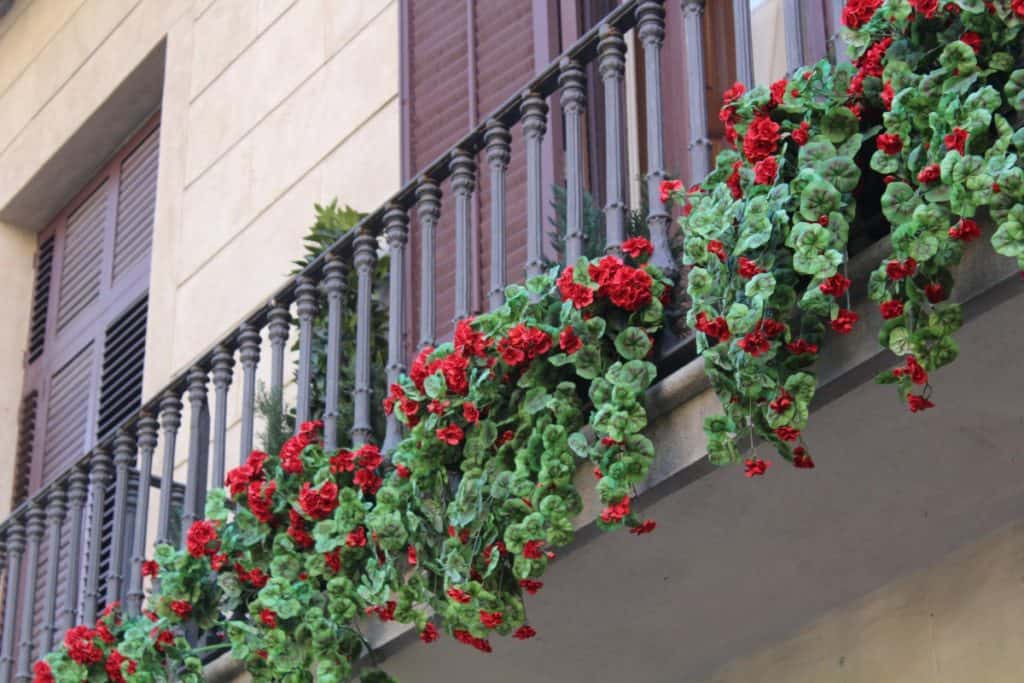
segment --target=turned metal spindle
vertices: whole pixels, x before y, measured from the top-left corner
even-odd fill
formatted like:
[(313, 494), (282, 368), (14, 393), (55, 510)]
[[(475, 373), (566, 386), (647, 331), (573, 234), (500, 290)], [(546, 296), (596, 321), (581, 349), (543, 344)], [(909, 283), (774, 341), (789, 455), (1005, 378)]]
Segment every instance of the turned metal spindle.
[(605, 211), (606, 233), (606, 252), (616, 254), (620, 252), (619, 248), (625, 237), (625, 217), (626, 211), (624, 179), (625, 154), (624, 145), (624, 113), (623, 84), (625, 69), (625, 55), (626, 45), (620, 33), (610, 25), (606, 24), (600, 28), (599, 57), (599, 70), (604, 84), (606, 148), (606, 198)]
[(583, 133), (582, 129), (585, 104), (585, 73), (577, 61), (564, 57), (559, 66), (559, 84), (561, 88), (560, 102), (565, 122), (565, 145), (566, 219), (565, 252), (565, 260), (567, 264), (573, 264), (583, 255), (585, 236), (583, 221)]
[(353, 397), (353, 426), (351, 432), (351, 439), (354, 446), (358, 447), (370, 441), (373, 436), (371, 418), (371, 383), (370, 370), (372, 311), (371, 307), (372, 285), (372, 271), (377, 260), (376, 251), (377, 240), (367, 228), (363, 228), (355, 239), (353, 258), (358, 280), (357, 291), (357, 303), (356, 352)]
[(440, 215), (440, 204), (441, 194), (439, 186), (429, 178), (421, 177), (417, 185), (416, 194), (421, 244), (420, 283), (420, 333), (419, 348), (435, 345), (436, 330), (435, 297), (435, 231)]
[(276, 399), (278, 409), (283, 408), (283, 396), (285, 346), (289, 336), (291, 318), (287, 307), (272, 301), (273, 307), (268, 316), (268, 337), (271, 343), (271, 374), (270, 385), (272, 397)]
[(223, 486), (225, 479), (228, 396), (229, 388), (233, 378), (234, 362), (234, 356), (230, 349), (223, 346), (217, 346), (214, 352), (211, 363), (211, 375), (214, 388), (214, 404), (213, 445), (211, 475), (211, 486), (218, 487)]
[(341, 357), (343, 295), (347, 272), (344, 262), (330, 254), (324, 269), (323, 287), (326, 293), (328, 305), (328, 330), (324, 408), (324, 437), (326, 450), (332, 451), (338, 447), (339, 387), (339, 369)]
[(32, 660), (32, 634), (34, 618), (36, 613), (36, 583), (35, 576), (39, 563), (39, 554), (41, 542), (45, 529), (45, 511), (40, 501), (36, 500), (31, 505), (28, 511), (26, 529), (28, 543), (25, 558), (26, 567), (30, 569), (27, 573), (22, 592), (23, 602), (21, 617), (15, 681), (29, 683), (33, 677), (30, 667)]
[[(387, 378), (388, 384), (397, 383), (400, 376), (405, 370), (403, 347), (405, 336), (405, 304), (406, 288), (405, 265), (405, 248), (408, 241), (409, 229), (409, 220), (406, 210), (391, 203), (384, 214), (384, 234), (389, 248), (389, 301)], [(402, 436), (402, 426), (394, 412), (387, 417), (386, 431), (383, 447), (384, 453), (391, 453), (397, 446)]]
[(148, 517), (153, 455), (158, 442), (158, 421), (148, 413), (143, 413), (136, 427), (137, 445), (139, 453), (139, 478), (136, 502), (130, 571), (127, 598), (127, 608), (129, 615), (139, 615), (144, 596), (141, 569), (145, 558)]
[(67, 511), (67, 497), (62, 483), (57, 483), (49, 492), (46, 499), (47, 542), (48, 548), (43, 603), (43, 624), (40, 636), (39, 653), (46, 653), (50, 651), (55, 633), (57, 588), (59, 579), (58, 570), (60, 566), (62, 527)]
[(85, 585), (83, 593), (84, 600), (82, 619), (87, 624), (94, 624), (100, 596), (99, 577), (99, 569), (102, 541), (103, 521), (106, 509), (106, 488), (113, 474), (111, 455), (104, 444), (95, 449), (89, 463), (89, 496), (91, 503), (90, 535), (88, 541)]
[[(708, 135), (704, 49), (703, 19), (705, 0), (682, 0), (685, 46), (686, 97), (690, 136), (688, 148), (690, 159), (690, 182), (701, 182), (709, 171), (711, 164), (711, 143)], [(660, 50), (664, 34), (664, 9), (661, 2), (644, 2), (637, 8), (638, 24), (638, 33), (644, 45), (646, 76), (645, 82), (648, 113), (648, 143), (652, 132), (652, 110), (657, 110), (657, 135), (661, 138)], [(650, 194), (651, 206), (658, 195), (656, 187)], [(657, 168), (663, 168), (663, 163)]]
[(802, 10), (800, 0), (783, 0), (784, 26), (784, 35), (787, 63), (787, 72), (791, 73), (804, 64), (804, 34), (802, 16)]
[(301, 425), (310, 419), (310, 397), (312, 380), (313, 322), (318, 306), (318, 291), (312, 280), (306, 277), (299, 277), (296, 289), (296, 311), (299, 322), (299, 355), (297, 377), (296, 421), (295, 430), (297, 434)]
[(161, 427), (163, 431), (163, 460), (161, 474), (157, 531), (157, 544), (171, 544), (170, 525), (173, 497), (173, 482), (175, 463), (175, 454), (177, 433), (181, 425), (182, 404), (179, 391), (174, 390), (163, 393), (159, 405)]
[(526, 274), (528, 278), (544, 273), (543, 245), (545, 225), (544, 224), (542, 150), (543, 139), (547, 129), (548, 106), (543, 98), (535, 92), (527, 92), (523, 94), (521, 107), (523, 136), (525, 143), (527, 202), (526, 214), (527, 240)]
[(83, 526), (84, 511), (88, 490), (88, 475), (81, 465), (74, 468), (69, 477), (68, 492), (69, 514), (68, 530), (69, 535), (68, 560), (65, 575), (65, 596), (62, 617), (59, 621), (61, 628), (66, 629), (76, 624), (79, 616), (80, 560), (82, 556)]
[(5, 539), (8, 560), (5, 592), (6, 596), (2, 638), (0, 642), (0, 681), (10, 681), (14, 663), (14, 652), (16, 633), (16, 620), (19, 592), (19, 582), (22, 564), (22, 557), (25, 547), (25, 531), (23, 523), (19, 517), (11, 521), (6, 530)]
[(452, 192), (455, 198), (455, 294), (454, 309), (456, 321), (469, 316), (471, 303), (471, 280), (470, 273), (472, 262), (470, 231), (472, 193), (475, 188), (475, 160), (470, 153), (462, 149), (456, 149), (450, 163)]
[[(244, 462), (253, 449), (256, 384), (256, 371), (260, 356), (261, 337), (258, 328), (245, 322), (240, 328), (238, 340), (239, 348), (239, 360), (243, 369), (241, 426), (240, 443), (240, 463)], [(215, 479), (213, 484), (220, 486), (224, 481)]]
[(114, 458), (115, 482), (111, 552), (107, 581), (106, 603), (110, 604), (121, 599), (123, 582), (122, 570), (125, 554), (125, 544), (130, 538), (125, 529), (127, 510), (129, 477), (130, 471), (135, 462), (135, 438), (125, 431), (120, 430), (114, 442)]
[[(648, 170), (647, 174), (648, 214), (648, 227), (654, 250), (651, 262), (672, 277), (677, 271), (669, 247), (668, 233), (669, 215), (660, 196), (660, 184), (666, 177), (665, 166), (661, 80), (661, 49), (665, 34), (664, 21), (664, 8), (662, 2), (643, 2), (637, 8), (637, 32), (643, 46), (645, 65), (645, 97)], [(688, 78), (698, 78), (701, 98), (704, 90), (703, 66), (695, 77), (688, 69)], [(708, 151), (702, 142), (695, 150), (691, 144), (691, 159)], [(704, 48), (693, 46), (687, 33), (687, 54)], [(703, 178), (705, 170), (697, 171), (697, 162), (694, 162), (692, 173), (700, 173), (696, 177)], [(701, 123), (702, 139), (706, 142), (706, 124)], [(704, 122), (704, 107), (700, 104), (699, 122)], [(696, 114), (691, 106), (691, 125)]]
[(187, 375), (187, 391), (190, 410), (188, 467), (187, 471), (184, 507), (182, 518), (182, 537), (179, 542), (183, 548), (188, 530), (195, 521), (202, 518), (204, 508), (207, 483), (209, 439), (209, 417), (207, 397), (208, 393), (207, 383), (208, 379), (206, 368), (195, 365)]
[(490, 282), (489, 305), (492, 310), (500, 306), (504, 301), (504, 294), (507, 263), (506, 258), (506, 174), (510, 158), (510, 136), (508, 128), (497, 120), (489, 120), (484, 136), (487, 161), (490, 169), (491, 201), (490, 211), (491, 217)]
[(754, 68), (751, 21), (751, 0), (733, 0), (734, 36), (737, 80), (749, 87), (754, 86)]

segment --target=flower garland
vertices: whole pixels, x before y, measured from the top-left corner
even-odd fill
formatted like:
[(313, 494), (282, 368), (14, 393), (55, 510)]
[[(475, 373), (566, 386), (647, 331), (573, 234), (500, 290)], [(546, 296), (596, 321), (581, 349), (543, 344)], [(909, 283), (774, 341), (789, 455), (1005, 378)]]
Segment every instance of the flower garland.
[[(1014, 123), (1024, 108), (1021, 30), (1024, 20), (1024, 0), (952, 0), (941, 5), (937, 0), (848, 0), (842, 15), (853, 63), (835, 66), (825, 62), (797, 70), (792, 78), (748, 91), (738, 83), (725, 94), (720, 116), (731, 148), (719, 153), (715, 169), (702, 184), (685, 190), (678, 181), (663, 184), (662, 193), (681, 204), (692, 309), (687, 317), (724, 412), (705, 421), (710, 461), (722, 465), (740, 460), (740, 449), (757, 438), (771, 443), (782, 457), (801, 469), (815, 466), (802, 437), (816, 388), (815, 361), (828, 336), (848, 334), (859, 321), (850, 306), (847, 245), (851, 230), (876, 207), (864, 201), (875, 192), (891, 234), (892, 253), (869, 278), (868, 291), (885, 321), (879, 334), (881, 344), (904, 359), (900, 366), (879, 376), (878, 382), (895, 383), (913, 413), (933, 407), (929, 375), (958, 355), (952, 335), (962, 323), (961, 307), (947, 301), (965, 245), (982, 235), (975, 217), (984, 208), (999, 226), (991, 241), (997, 253), (1016, 258), (1024, 269), (1024, 172), (1018, 155), (1024, 150), (1024, 131)], [(747, 476), (763, 476), (770, 463), (752, 456), (744, 463)]]
[[(581, 461), (590, 461), (603, 504), (597, 525), (606, 531), (626, 526), (636, 535), (653, 531), (655, 522), (641, 519), (631, 505), (635, 487), (645, 478), (655, 449), (642, 431), (647, 423), (643, 394), (656, 375), (648, 359), (672, 282), (647, 261), (654, 248), (645, 238), (632, 238), (621, 246), (624, 256), (588, 260), (508, 288), (502, 308), (458, 323), (453, 342), (420, 351), (407, 376), (392, 386), (383, 407), (409, 428), (389, 460), (372, 444), (330, 452), (322, 448), (320, 422), (304, 423), (276, 456), (254, 451), (244, 465), (228, 472), (224, 488), (209, 492), (205, 517), (188, 528), (184, 550), (161, 545), (141, 570), (159, 583), (140, 618), (128, 619), (113, 605), (94, 626), (80, 625), (68, 631), (62, 647), (36, 664), (35, 682), (101, 680), (132, 683), (169, 680), (170, 674), (187, 683), (202, 680), (202, 650), (229, 649), (257, 681), (309, 681), (333, 683), (350, 679), (353, 662), (370, 649), (359, 623), (368, 617), (412, 625), (426, 644), (446, 633), (474, 649), (490, 653), (492, 635), (533, 638), (525, 598), (543, 588), (541, 579), (556, 549), (574, 539), (573, 518), (583, 507), (573, 478)], [(222, 636), (205, 647), (195, 647), (195, 629)], [(392, 680), (376, 669), (362, 674), (363, 682)]]

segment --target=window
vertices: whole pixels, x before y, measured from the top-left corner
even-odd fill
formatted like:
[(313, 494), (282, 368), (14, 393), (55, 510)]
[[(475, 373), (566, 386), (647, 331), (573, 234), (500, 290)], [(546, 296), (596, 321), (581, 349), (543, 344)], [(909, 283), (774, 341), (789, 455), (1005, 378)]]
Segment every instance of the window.
[(147, 311), (147, 294), (159, 155), (159, 118), (154, 116), (113, 158), (40, 235), (36, 258), (34, 288), (19, 428), (15, 499), (23, 499), (66, 469), (141, 406), (142, 377)]

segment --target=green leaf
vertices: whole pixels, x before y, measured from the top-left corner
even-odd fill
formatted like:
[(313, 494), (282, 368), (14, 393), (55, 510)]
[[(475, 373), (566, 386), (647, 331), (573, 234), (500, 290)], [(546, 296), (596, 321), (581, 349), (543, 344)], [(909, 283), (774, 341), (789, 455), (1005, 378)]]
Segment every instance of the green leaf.
[[(852, 192), (857, 186), (860, 180), (860, 170), (851, 158), (838, 156), (820, 164), (817, 168), (818, 172), (840, 192)], [(844, 108), (840, 109), (844, 111), (850, 111)]]
[(652, 346), (652, 342), (647, 333), (637, 327), (627, 327), (616, 336), (614, 343), (616, 349), (620, 356), (627, 360), (638, 360), (646, 358)]
[(444, 377), (438, 372), (428, 376), (424, 381), (424, 389), (428, 397), (435, 399), (442, 399), (446, 393), (447, 386)]
[(890, 332), (888, 336), (888, 347), (896, 355), (901, 356), (910, 352), (910, 335), (905, 327), (895, 327)]
[(776, 284), (775, 276), (767, 272), (765, 273), (760, 273), (756, 275), (748, 281), (745, 287), (745, 295), (749, 298), (759, 297), (762, 299), (766, 299), (770, 297), (774, 291)]
[(845, 107), (833, 107), (823, 117), (820, 126), (831, 143), (840, 144), (859, 130), (859, 121), (852, 111)]
[(894, 227), (911, 220), (914, 211), (920, 203), (920, 199), (914, 191), (908, 184), (901, 182), (892, 182), (886, 188), (881, 200), (882, 212)]
[(822, 179), (810, 183), (802, 192), (800, 198), (800, 213), (805, 220), (816, 221), (822, 215), (828, 215), (839, 208), (841, 196), (838, 190), (830, 183)]

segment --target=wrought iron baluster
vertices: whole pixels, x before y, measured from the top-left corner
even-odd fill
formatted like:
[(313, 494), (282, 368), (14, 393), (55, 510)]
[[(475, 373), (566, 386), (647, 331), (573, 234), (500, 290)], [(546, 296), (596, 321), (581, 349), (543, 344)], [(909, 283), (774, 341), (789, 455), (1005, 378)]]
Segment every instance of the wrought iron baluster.
[(506, 175), (510, 157), (510, 136), (508, 128), (499, 121), (490, 120), (485, 131), (485, 141), (486, 157), (490, 168), (491, 190), (491, 237), (489, 305), (492, 310), (500, 306), (504, 301), (504, 294), (507, 263), (506, 256)]
[(734, 37), (735, 47), (737, 80), (749, 87), (754, 86), (754, 71), (750, 0), (733, 0)]
[(0, 642), (0, 681), (10, 681), (14, 663), (14, 650), (16, 634), (16, 619), (19, 593), (18, 586), (21, 573), (22, 557), (25, 547), (25, 530), (21, 518), (14, 518), (6, 529), (5, 542), (8, 560), (5, 594), (6, 598), (2, 638)]
[[(403, 359), (403, 344), (405, 337), (405, 303), (406, 287), (405, 264), (405, 248), (408, 241), (409, 221), (406, 210), (396, 205), (388, 205), (384, 218), (384, 233), (389, 247), (389, 302), (387, 380), (389, 385), (397, 382), (400, 376), (405, 370)], [(402, 426), (393, 411), (387, 418), (386, 432), (383, 447), (384, 453), (391, 453), (400, 441), (403, 433)]]
[(784, 28), (784, 34), (787, 62), (787, 73), (791, 73), (804, 64), (804, 33), (800, 0), (783, 0)]
[(376, 239), (370, 230), (364, 227), (354, 241), (354, 264), (358, 275), (357, 304), (356, 358), (353, 395), (354, 405), (354, 415), (352, 431), (352, 444), (357, 447), (370, 441), (373, 436), (371, 418), (371, 382), (370, 371), (372, 308), (372, 271), (377, 260), (376, 251)]
[[(239, 359), (243, 369), (242, 405), (239, 464), (243, 463), (253, 449), (256, 384), (256, 372), (260, 357), (261, 334), (258, 328), (247, 323), (243, 323), (240, 328), (239, 335)], [(223, 484), (223, 479), (214, 479), (214, 485), (219, 486)]]
[(455, 250), (456, 254), (455, 265), (455, 319), (460, 320), (470, 315), (471, 289), (470, 271), (472, 264), (472, 256), (470, 238), (471, 202), (475, 184), (475, 160), (467, 150), (456, 149), (450, 163), (452, 191), (455, 197)]
[[(275, 402), (277, 411), (283, 411), (283, 395), (285, 347), (289, 334), (291, 318), (287, 306), (275, 302), (273, 307), (269, 314), (268, 334), (271, 344), (271, 397)], [(242, 457), (247, 457), (247, 452)]]
[[(709, 173), (711, 162), (710, 157), (711, 145), (708, 133), (705, 85), (703, 20), (705, 0), (682, 0), (685, 45), (686, 94), (691, 141), (688, 146), (690, 158), (690, 182), (699, 182)], [(660, 75), (660, 49), (664, 34), (664, 9), (659, 2), (644, 2), (637, 8), (639, 35), (644, 43), (646, 75), (648, 116), (648, 136), (651, 133), (652, 84), (657, 92), (658, 135), (661, 136)], [(652, 192), (652, 206), (656, 192)], [(645, 17), (647, 27), (645, 36)], [(652, 67), (657, 75), (652, 74)]]
[(145, 555), (153, 455), (158, 442), (158, 421), (148, 413), (143, 413), (138, 423), (136, 431), (140, 462), (133, 537), (127, 605), (128, 613), (133, 616), (140, 613), (144, 596), (141, 570)]
[(206, 369), (200, 366), (194, 366), (187, 375), (187, 388), (190, 411), (189, 438), (189, 450), (184, 507), (182, 518), (182, 537), (179, 544), (184, 547), (188, 530), (195, 521), (202, 518), (205, 502), (207, 478), (209, 440), (209, 417), (207, 397), (208, 393), (207, 383), (208, 377)]
[(605, 24), (600, 28), (599, 57), (599, 71), (603, 80), (605, 97), (606, 167), (606, 201), (605, 210), (606, 232), (606, 252), (619, 255), (619, 248), (625, 237), (625, 217), (624, 182), (623, 169), (625, 164), (624, 137), (624, 115), (623, 82), (625, 70), (625, 55), (626, 45), (620, 33), (610, 25)]
[(82, 465), (73, 469), (69, 477), (68, 498), (70, 511), (69, 520), (69, 537), (68, 560), (65, 579), (66, 591), (63, 615), (60, 624), (63, 629), (69, 628), (77, 623), (80, 585), (80, 565), (83, 555), (82, 550), (84, 509), (87, 498), (88, 475)]
[(223, 485), (225, 477), (228, 393), (233, 377), (234, 363), (234, 356), (231, 350), (223, 346), (217, 346), (212, 357), (211, 373), (214, 389), (214, 435), (211, 482), (213, 487), (219, 487)]
[(525, 144), (527, 199), (527, 251), (526, 274), (528, 278), (542, 274), (544, 270), (543, 250), (544, 228), (542, 153), (542, 142), (547, 129), (548, 106), (545, 101), (538, 93), (526, 92), (523, 96), (521, 107), (523, 133)]
[(131, 538), (125, 528), (127, 515), (128, 485), (129, 472), (135, 462), (135, 439), (124, 430), (120, 430), (114, 442), (114, 459), (115, 485), (110, 562), (107, 579), (106, 603), (110, 604), (121, 599), (123, 583), (122, 569), (125, 552), (125, 542)]
[(420, 348), (434, 345), (436, 335), (435, 292), (435, 229), (440, 216), (440, 206), (441, 194), (439, 186), (428, 177), (420, 177), (416, 190), (417, 210), (420, 227), (421, 249), (420, 278)]
[(170, 544), (172, 540), (170, 536), (170, 523), (173, 498), (173, 485), (175, 462), (176, 439), (181, 423), (182, 403), (180, 399), (180, 394), (176, 389), (164, 393), (160, 401), (160, 419), (163, 432), (163, 460), (161, 472), (160, 494), (157, 531), (157, 544)]
[(26, 528), (28, 544), (25, 558), (26, 566), (29, 570), (26, 574), (22, 595), (24, 602), (21, 615), (20, 632), (15, 679), (19, 683), (32, 681), (33, 676), (30, 668), (32, 660), (32, 631), (36, 608), (36, 588), (35, 573), (39, 565), (39, 556), (40, 546), (45, 527), (45, 511), (40, 501), (36, 500), (31, 505), (28, 512)]
[(296, 421), (295, 430), (297, 434), (301, 425), (310, 419), (310, 397), (312, 378), (312, 348), (313, 338), (312, 323), (317, 311), (317, 288), (311, 279), (300, 276), (296, 290), (296, 310), (299, 323), (299, 359), (297, 383)]
[(332, 451), (338, 447), (339, 383), (339, 371), (342, 335), (342, 308), (344, 288), (347, 274), (347, 270), (343, 261), (333, 256), (329, 255), (324, 271), (323, 285), (327, 296), (328, 306), (328, 331), (325, 392), (324, 401), (325, 410), (323, 418), (325, 425), (324, 430), (326, 450)]
[(95, 622), (100, 593), (99, 580), (99, 569), (102, 540), (103, 521), (106, 508), (106, 489), (113, 472), (111, 455), (104, 444), (96, 448), (90, 460), (89, 483), (89, 494), (92, 504), (92, 510), (87, 553), (88, 557), (85, 586), (83, 593), (84, 599), (82, 618), (85, 623), (90, 624)]
[(59, 579), (58, 572), (61, 555), (62, 526), (67, 512), (67, 499), (63, 482), (54, 485), (47, 496), (46, 509), (48, 554), (46, 568), (46, 575), (43, 604), (43, 625), (39, 651), (44, 654), (50, 651), (55, 633), (57, 588)]
[(564, 57), (560, 63), (559, 84), (561, 88), (560, 102), (565, 120), (565, 133), (566, 215), (565, 260), (567, 264), (573, 264), (583, 255), (585, 238), (583, 222), (583, 155), (582, 122), (585, 105), (585, 73), (578, 62)]

